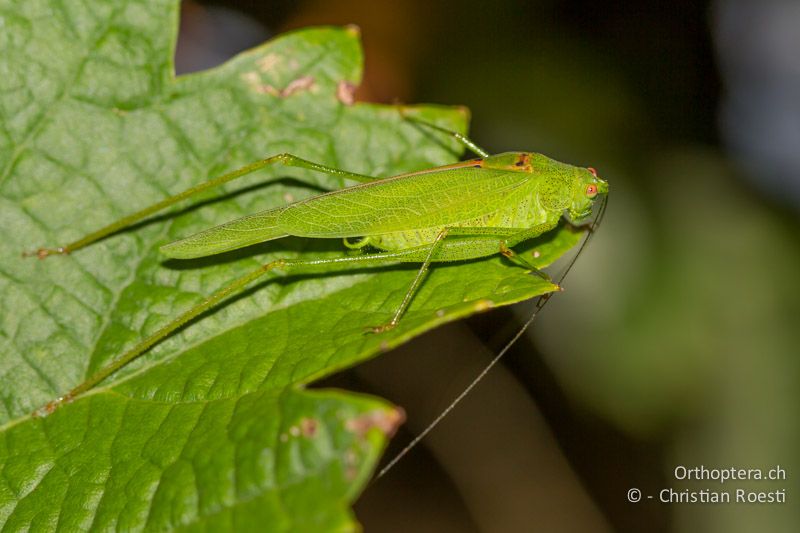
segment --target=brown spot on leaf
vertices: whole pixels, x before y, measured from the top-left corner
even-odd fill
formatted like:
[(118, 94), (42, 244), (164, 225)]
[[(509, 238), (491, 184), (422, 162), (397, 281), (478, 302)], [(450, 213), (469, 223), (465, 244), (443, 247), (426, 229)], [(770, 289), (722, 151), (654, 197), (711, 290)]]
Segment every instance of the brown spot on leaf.
[(343, 80), (338, 83), (336, 95), (338, 100), (343, 104), (347, 106), (353, 105), (355, 101), (355, 95), (356, 85), (347, 81)]
[(68, 394), (66, 395), (55, 399), (47, 403), (47, 404), (33, 412), (31, 416), (35, 418), (43, 418), (50, 415), (58, 409), (62, 405), (66, 403), (71, 403), (74, 399), (73, 395)]
[(299, 426), (302, 434), (306, 437), (310, 438), (315, 436), (317, 432), (318, 427), (318, 423), (315, 419), (311, 418), (303, 418), (300, 422)]
[(21, 255), (22, 258), (35, 257), (39, 259), (39, 260), (43, 260), (52, 255), (66, 255), (70, 254), (70, 249), (63, 247), (53, 248), (55, 249), (44, 248), (40, 248), (34, 251), (23, 251)]
[(264, 94), (271, 94), (274, 96), (278, 96), (278, 91), (274, 89), (271, 85), (262, 84), (260, 75), (255, 71), (249, 71), (241, 74), (241, 78), (253, 91)]
[[(312, 76), (306, 76), (298, 78), (290, 82), (285, 88), (280, 90), (268, 84), (262, 84), (258, 83), (258, 76), (256, 73), (247, 73), (242, 76), (249, 85), (257, 92), (281, 98), (286, 98), (298, 92), (310, 89), (314, 85), (315, 81)], [(255, 74), (255, 78), (250, 75)]]
[(244, 81), (250, 85), (258, 85), (260, 82), (260, 77), (257, 72), (253, 71), (249, 71), (242, 74), (241, 73), (241, 77)]
[(260, 71), (265, 73), (271, 71), (279, 62), (280, 64), (281, 58), (277, 54), (271, 53), (265, 56), (257, 61), (257, 65)]
[(363, 438), (372, 428), (376, 428), (388, 437), (392, 437), (398, 428), (405, 420), (405, 413), (399, 406), (388, 410), (376, 410), (365, 413), (353, 419), (346, 421), (345, 426), (346, 429), (356, 434), (359, 438)]
[(306, 76), (296, 79), (291, 82), (280, 92), (280, 96), (285, 98), (300, 91), (306, 90), (310, 89), (313, 85), (315, 81), (312, 76)]

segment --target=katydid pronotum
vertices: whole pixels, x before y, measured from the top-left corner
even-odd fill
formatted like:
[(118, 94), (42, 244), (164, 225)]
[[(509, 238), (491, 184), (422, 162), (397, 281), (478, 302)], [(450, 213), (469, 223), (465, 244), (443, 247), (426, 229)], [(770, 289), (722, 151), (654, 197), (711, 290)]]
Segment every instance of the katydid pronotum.
[(537, 153), (511, 152), (491, 155), (465, 136), (405, 115), (406, 119), (451, 136), (475, 153), (479, 158), (411, 173), (383, 178), (366, 176), (308, 161), (287, 152), (260, 160), (179, 193), (121, 219), (70, 244), (55, 248), (42, 248), (30, 254), (43, 259), (51, 255), (68, 254), (115, 233), (151, 215), (207, 189), (218, 186), (274, 164), (307, 169), (355, 181), (359, 184), (237, 219), (161, 247), (162, 253), (169, 258), (186, 259), (212, 255), (283, 237), (342, 238), (347, 248), (358, 249), (363, 253), (332, 258), (274, 260), (237, 279), (177, 317), (37, 413), (46, 414), (64, 402), (84, 393), (142, 354), (183, 325), (273, 270), (293, 272), (379, 267), (404, 263), (420, 263), (419, 270), (390, 320), (369, 330), (377, 335), (398, 325), (433, 263), (458, 261), (501, 254), (514, 263), (546, 278), (533, 264), (513, 251), (513, 246), (554, 229), (565, 213), (573, 224), (590, 216), (595, 199), (608, 192), (608, 185), (594, 170), (561, 163)]

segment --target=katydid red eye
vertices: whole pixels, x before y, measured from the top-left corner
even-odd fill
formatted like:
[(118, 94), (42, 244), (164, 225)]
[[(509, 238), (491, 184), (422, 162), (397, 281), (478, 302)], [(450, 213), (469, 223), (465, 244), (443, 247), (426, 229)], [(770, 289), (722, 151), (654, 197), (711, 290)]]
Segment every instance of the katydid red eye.
[(598, 191), (597, 186), (594, 184), (589, 184), (586, 189), (586, 193), (587, 197), (591, 198), (597, 195)]
[(593, 176), (598, 177), (597, 170), (592, 167), (587, 167), (587, 169)]

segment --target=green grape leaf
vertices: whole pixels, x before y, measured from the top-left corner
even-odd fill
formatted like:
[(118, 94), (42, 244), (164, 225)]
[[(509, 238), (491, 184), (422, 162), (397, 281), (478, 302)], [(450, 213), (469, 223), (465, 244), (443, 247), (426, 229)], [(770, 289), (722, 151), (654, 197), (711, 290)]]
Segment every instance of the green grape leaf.
[[(362, 57), (356, 28), (318, 28), (283, 35), (212, 70), (176, 78), (172, 70), (179, 4), (173, 0), (118, 0), (98, 3), (0, 0), (0, 409), (0, 523), (4, 530), (164, 529), (173, 528), (251, 530), (356, 530), (350, 506), (371, 474), (388, 437), (402, 420), (402, 411), (381, 400), (340, 391), (307, 391), (307, 383), (376, 355), (442, 323), (555, 290), (555, 286), (495, 258), (435, 267), (398, 329), (379, 335), (364, 335), (365, 328), (386, 322), (416, 273), (414, 265), (267, 279), (196, 319), (94, 389), (42, 417), (31, 413), (62, 395), (131, 346), (236, 277), (278, 257), (328, 257), (344, 253), (340, 242), (288, 239), (202, 260), (165, 262), (157, 246), (226, 220), (346, 185), (339, 179), (288, 168), (261, 171), (70, 255), (40, 260), (21, 257), (21, 251), (66, 243), (164, 197), (255, 160), (283, 152), (363, 174), (387, 176), (457, 161), (460, 146), (402, 119), (395, 107), (351, 102), (351, 90), (361, 79)], [(543, 267), (576, 243), (582, 233), (563, 227), (531, 245)], [(457, 107), (417, 106), (414, 114), (452, 130), (466, 131), (467, 115)]]

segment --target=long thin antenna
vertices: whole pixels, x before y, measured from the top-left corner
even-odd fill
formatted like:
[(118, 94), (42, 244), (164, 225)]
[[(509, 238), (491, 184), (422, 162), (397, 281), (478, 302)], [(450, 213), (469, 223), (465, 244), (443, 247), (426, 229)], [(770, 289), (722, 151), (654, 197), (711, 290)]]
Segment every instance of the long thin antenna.
[[(533, 323), (540, 312), (550, 299), (552, 292), (539, 297), (530, 317), (512, 338), (459, 395), (455, 397), (449, 405), (420, 433), (389, 461), (378, 473), (373, 480), (373, 482), (381, 478), (390, 470), (437, 426), (472, 390), (500, 360)], [(606, 194), (590, 227), (588, 234), (556, 283), (560, 286), (600, 224), (605, 213), (608, 198)]]

